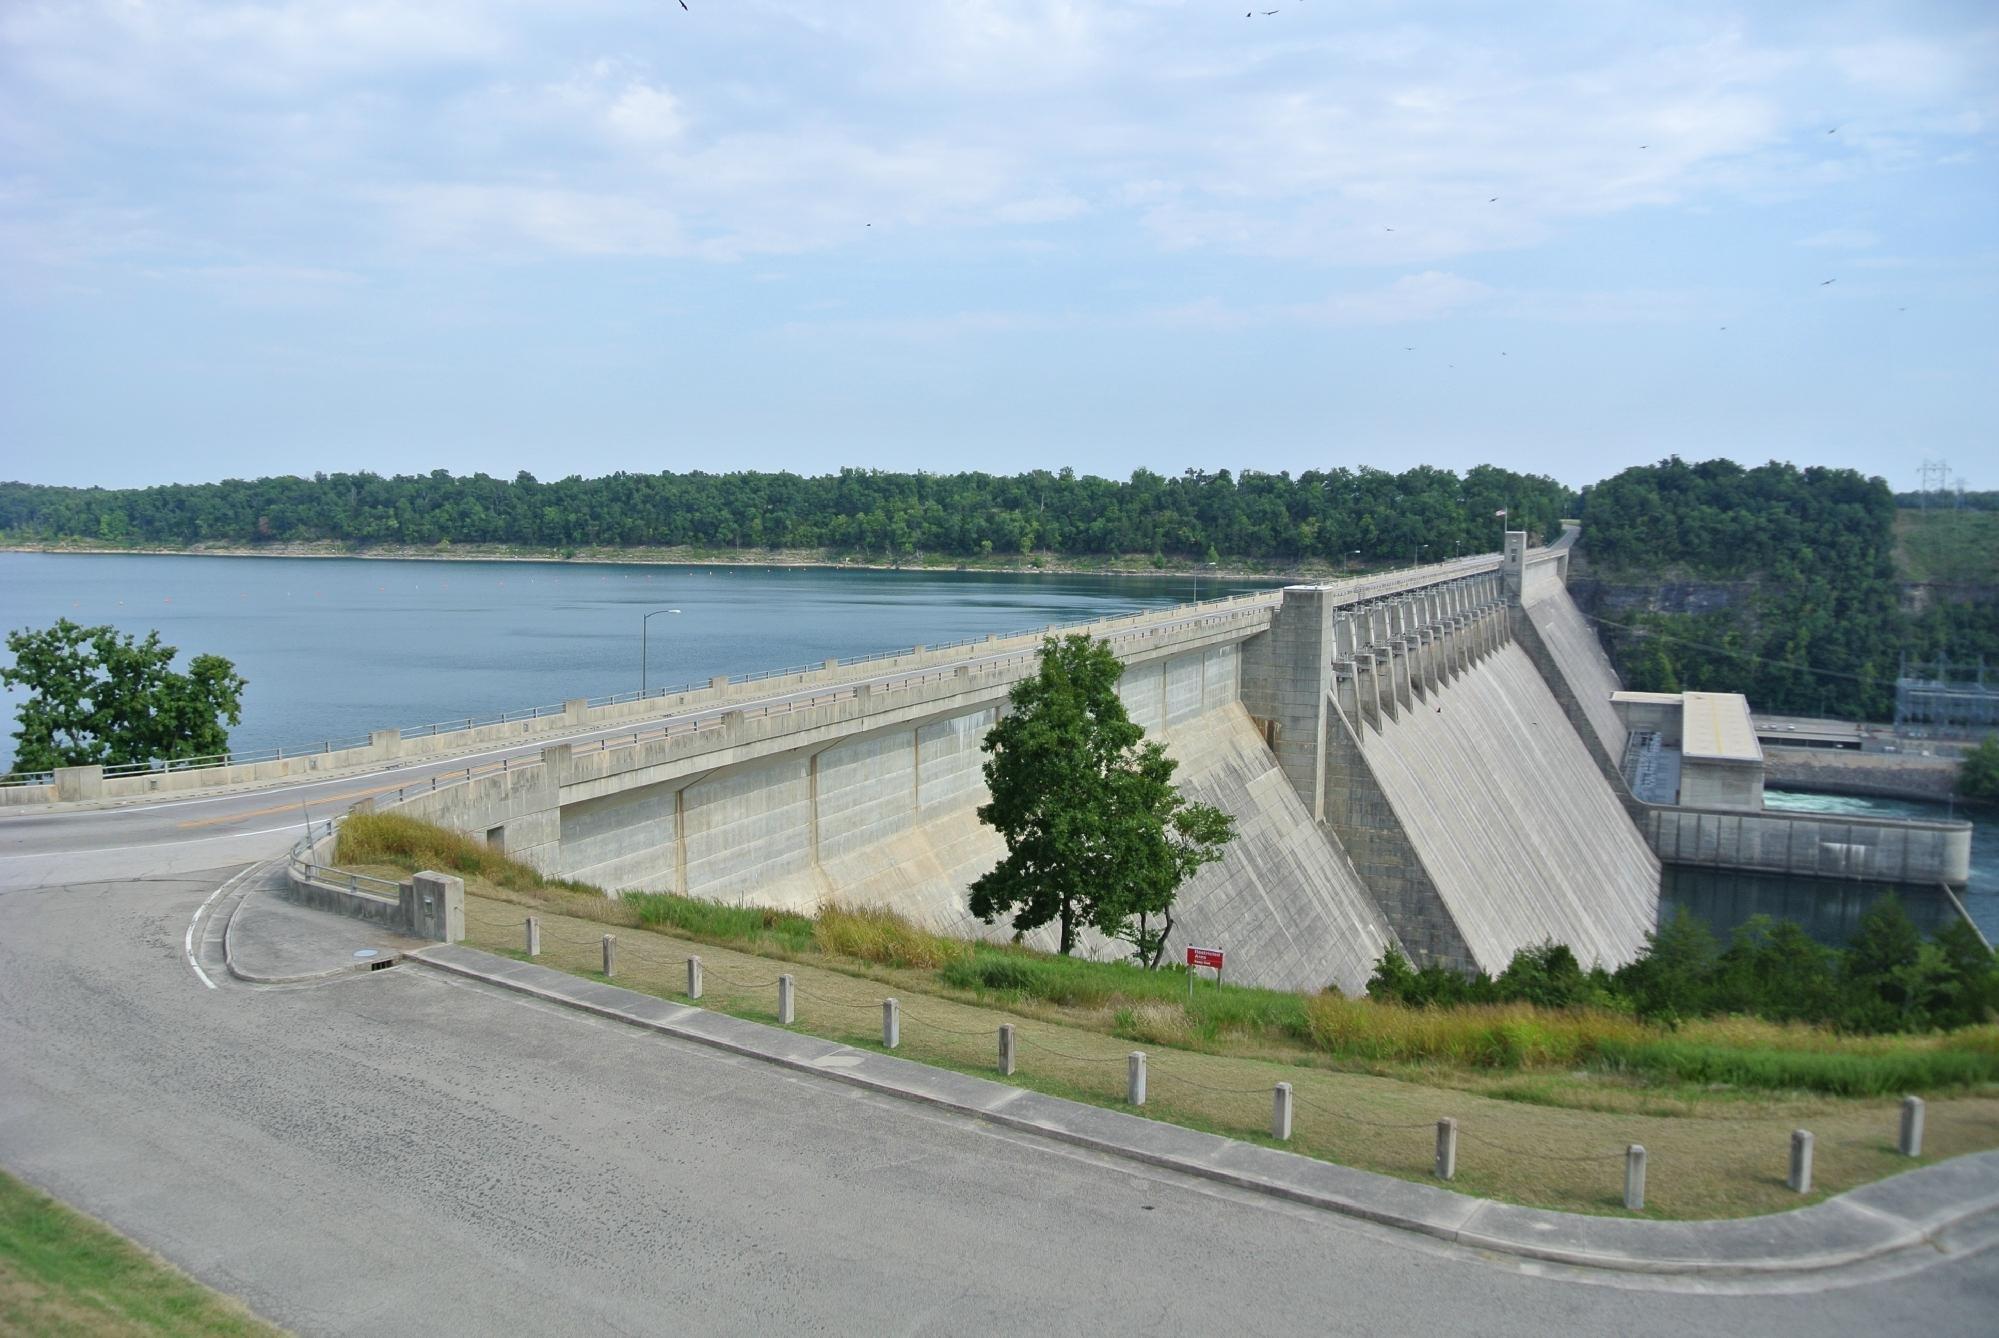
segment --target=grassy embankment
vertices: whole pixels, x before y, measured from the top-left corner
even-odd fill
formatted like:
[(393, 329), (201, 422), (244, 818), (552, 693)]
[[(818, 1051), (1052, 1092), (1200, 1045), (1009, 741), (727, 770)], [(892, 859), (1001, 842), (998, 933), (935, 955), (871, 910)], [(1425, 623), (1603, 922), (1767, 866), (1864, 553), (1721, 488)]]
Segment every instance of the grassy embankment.
[(275, 1335), (283, 1332), (263, 1323), (231, 1299), (209, 1290), (119, 1235), (5, 1174), (0, 1172), (0, 1332), (22, 1334), (163, 1335)]
[(1790, 1129), (1809, 1126), (1818, 1135), (1820, 1192), (1834, 1192), (1908, 1167), (1892, 1150), (1896, 1097), (1909, 1090), (1932, 1095), (1928, 1152), (1935, 1157), (1999, 1145), (1999, 1027), (1935, 1037), (1852, 1038), (1743, 1020), (1687, 1024), (1672, 1032), (1611, 1013), (1540, 1011), (1524, 1005), (1441, 1011), (1253, 988), (1200, 986), (1189, 1001), (1185, 976), (935, 937), (891, 915), (828, 909), (813, 917), (649, 893), (608, 900), (579, 885), (549, 881), (461, 836), (391, 815), (358, 815), (343, 828), (342, 864), (374, 872), (451, 869), (468, 881), (468, 934), (474, 945), (518, 956), (525, 912), (542, 918), (544, 963), (591, 976), (606, 927), (622, 927), (619, 983), (672, 998), (684, 988), (684, 956), (699, 951), (707, 967), (706, 1007), (772, 1021), (778, 959), (798, 978), (800, 1029), (862, 1047), (878, 1045), (879, 999), (892, 993), (904, 1000), (903, 1055), (990, 1075), (996, 1024), (1013, 1020), (1021, 1032), (1021, 1085), (1102, 1104), (1120, 1104), (1123, 1055), (1136, 1041), (1151, 1054), (1151, 1116), (1261, 1141), (1274, 1081), (1292, 1081), (1300, 1101), (1295, 1150), (1412, 1179), (1426, 1175), (1433, 1120), (1450, 1113), (1464, 1126), (1460, 1187), (1513, 1201), (1588, 1211), (1616, 1211), (1622, 1146), (1643, 1141), (1656, 1167), (1650, 1212), (1671, 1216), (1739, 1215), (1796, 1205), (1781, 1184)]
[(1927, 510), (1898, 509), (1894, 522), (1896, 575), (1904, 581), (1953, 585), (1992, 585), (1999, 570), (1999, 512), (1943, 509)]

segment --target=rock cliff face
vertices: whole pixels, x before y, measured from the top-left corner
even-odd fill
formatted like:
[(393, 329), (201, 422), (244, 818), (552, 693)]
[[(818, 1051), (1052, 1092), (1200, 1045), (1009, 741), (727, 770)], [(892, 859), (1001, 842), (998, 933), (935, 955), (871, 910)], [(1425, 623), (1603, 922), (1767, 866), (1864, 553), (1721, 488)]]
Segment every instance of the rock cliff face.
[(1569, 587), (1573, 600), (1589, 615), (1610, 617), (1635, 611), (1677, 614), (1698, 614), (1720, 612), (1753, 602), (1759, 583), (1752, 581), (1708, 581), (1689, 579), (1648, 579), (1638, 574), (1619, 574), (1614, 578), (1593, 574), (1579, 577), (1572, 576)]

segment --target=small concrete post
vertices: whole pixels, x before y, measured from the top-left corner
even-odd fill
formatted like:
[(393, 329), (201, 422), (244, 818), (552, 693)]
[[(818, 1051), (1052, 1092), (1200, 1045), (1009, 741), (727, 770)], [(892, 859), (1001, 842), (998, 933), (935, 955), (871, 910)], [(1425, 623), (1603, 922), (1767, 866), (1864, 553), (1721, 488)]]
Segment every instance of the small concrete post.
[(1001, 1024), (998, 1029), (998, 1071), (1005, 1076), (1014, 1075), (1016, 1062), (1015, 1032), (1012, 1024)]
[(602, 957), (603, 975), (609, 978), (614, 975), (615, 965), (615, 953), (616, 939), (614, 935), (606, 934), (602, 938)]
[(1644, 1208), (1646, 1181), (1646, 1149), (1640, 1144), (1631, 1144), (1627, 1149), (1625, 1174), (1624, 1205), (1627, 1210), (1638, 1211)]
[(1437, 1120), (1434, 1171), (1437, 1178), (1447, 1181), (1454, 1179), (1457, 1154), (1458, 1126), (1455, 1118), (1445, 1117)]
[(525, 919), (526, 955), (531, 959), (538, 957), (540, 950), (540, 925), (537, 917), (530, 916)]
[(1146, 1099), (1146, 1057), (1144, 1052), (1134, 1051), (1128, 1054), (1128, 1103), (1134, 1106), (1144, 1106)]
[(899, 1045), (899, 1000), (889, 997), (882, 1002), (882, 1042), (885, 1049), (896, 1049)]
[(782, 974), (778, 979), (778, 1021), (780, 1025), (792, 1025), (795, 1018), (794, 989), (794, 977), (789, 974)]
[(414, 874), (410, 881), (411, 892), (405, 910), (407, 928), (417, 936), (454, 944), (464, 939), (464, 891), (462, 879), (456, 876), (425, 871)]
[(1805, 1194), (1810, 1192), (1812, 1183), (1814, 1144), (1814, 1134), (1805, 1130), (1794, 1130), (1791, 1139), (1789, 1174), (1787, 1181), (1789, 1188), (1796, 1193)]
[(1912, 1095), (1904, 1097), (1901, 1108), (1900, 1131), (1898, 1149), (1901, 1155), (1912, 1158), (1921, 1156), (1925, 1119), (1925, 1101), (1921, 1098)]
[(1272, 1137), (1279, 1141), (1287, 1141), (1291, 1138), (1293, 1119), (1293, 1087), (1289, 1082), (1279, 1082), (1274, 1085), (1271, 1132)]
[(687, 986), (686, 993), (691, 1000), (699, 1000), (702, 996), (703, 988), (702, 962), (700, 956), (690, 956), (687, 960)]

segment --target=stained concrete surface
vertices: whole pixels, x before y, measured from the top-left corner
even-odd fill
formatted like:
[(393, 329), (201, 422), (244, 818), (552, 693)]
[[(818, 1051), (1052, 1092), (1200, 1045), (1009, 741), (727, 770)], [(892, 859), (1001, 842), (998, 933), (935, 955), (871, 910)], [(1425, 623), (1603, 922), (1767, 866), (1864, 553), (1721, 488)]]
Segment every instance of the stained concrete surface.
[(1635, 957), (1655, 923), (1660, 866), (1524, 651), (1511, 643), (1496, 650), (1478, 669), (1433, 692), (1430, 699), (1360, 735), (1369, 765), (1479, 967), (1497, 974), (1519, 948), (1551, 939), (1569, 945), (1584, 964), (1614, 968)]

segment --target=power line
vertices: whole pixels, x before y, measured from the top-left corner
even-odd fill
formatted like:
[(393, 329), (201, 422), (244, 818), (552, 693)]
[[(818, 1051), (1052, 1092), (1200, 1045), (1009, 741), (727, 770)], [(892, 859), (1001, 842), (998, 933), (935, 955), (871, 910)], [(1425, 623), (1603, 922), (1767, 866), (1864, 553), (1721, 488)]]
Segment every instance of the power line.
[(1646, 626), (1622, 623), (1585, 614), (1587, 620), (1598, 625), (1629, 631), (1641, 637), (1657, 637), (1759, 664), (1825, 677), (1855, 682), (1885, 684), (1887, 679), (1818, 668), (1799, 662), (1772, 659)]

